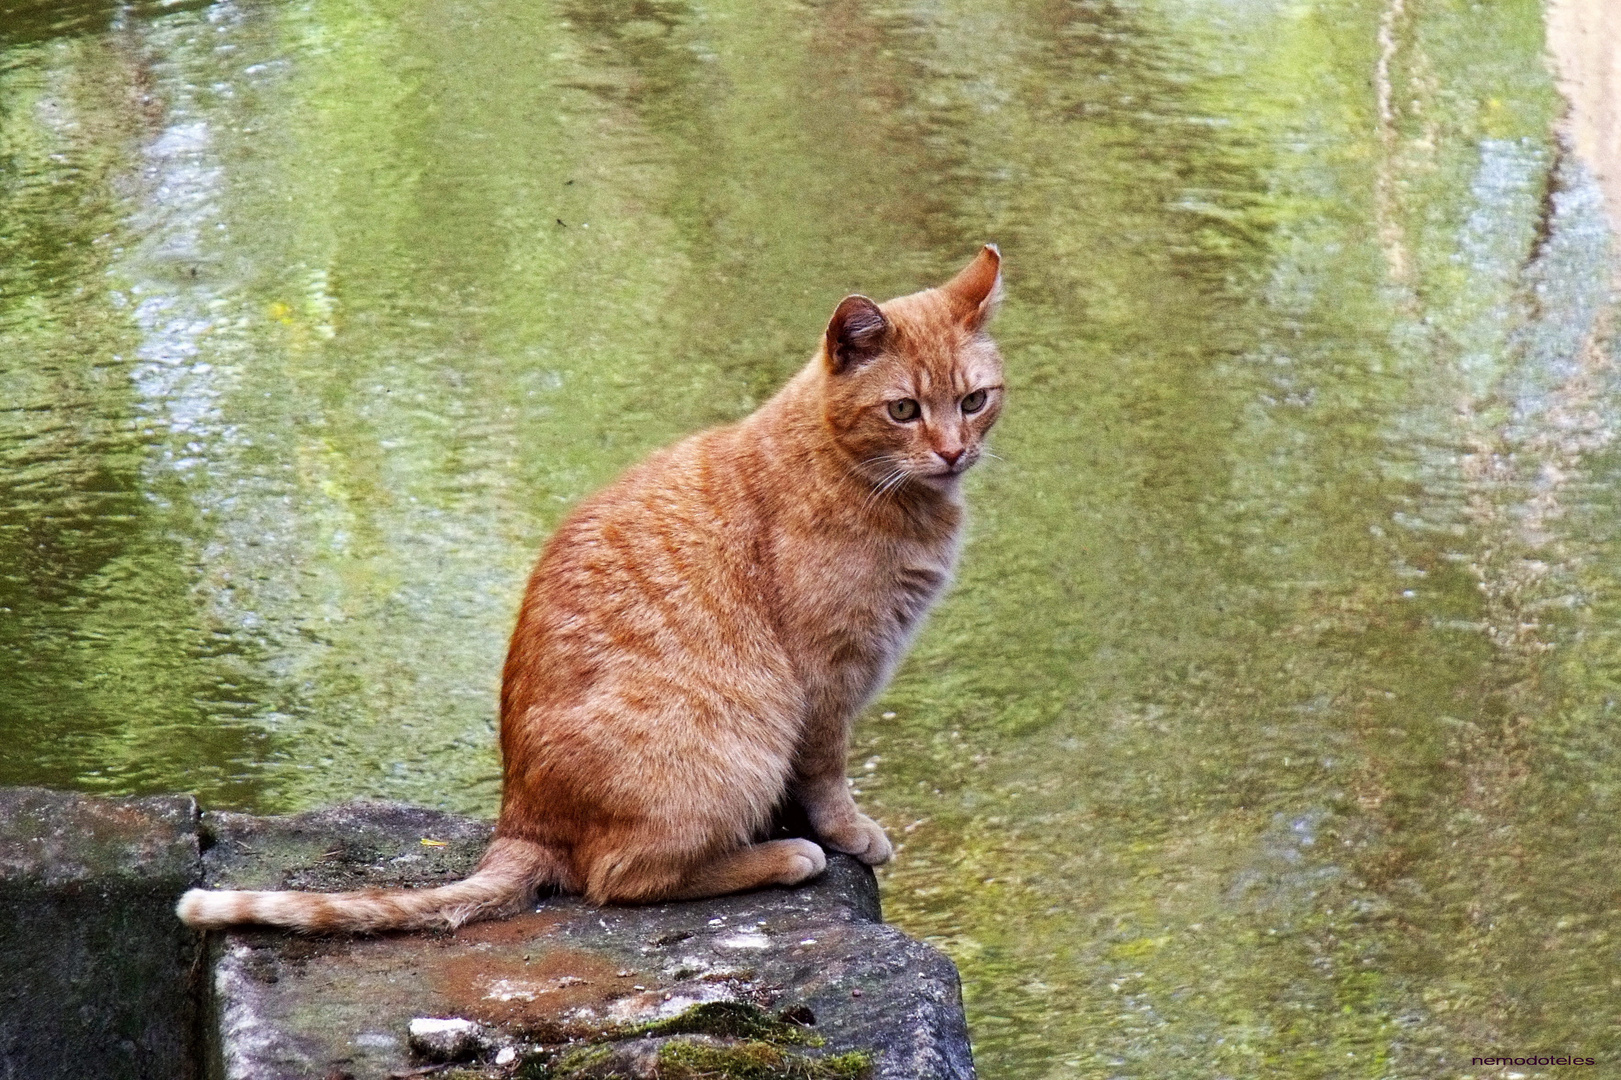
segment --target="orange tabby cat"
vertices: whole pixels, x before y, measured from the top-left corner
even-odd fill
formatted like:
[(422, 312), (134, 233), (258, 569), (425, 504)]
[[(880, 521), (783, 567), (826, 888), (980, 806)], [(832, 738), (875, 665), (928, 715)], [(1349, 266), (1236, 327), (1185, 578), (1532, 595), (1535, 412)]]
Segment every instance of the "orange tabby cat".
[(797, 799), (823, 845), (875, 865), (891, 858), (891, 844), (880, 826), (857, 809), (844, 778), (851, 719), (881, 688), (951, 571), (960, 543), (962, 474), (977, 461), (1003, 401), (1001, 358), (983, 329), (1000, 293), (1000, 254), (990, 244), (946, 285), (879, 304), (855, 294), (839, 303), (814, 359), (753, 416), (697, 435), (651, 457), (572, 512), (549, 543), (529, 581), (505, 667), (501, 706), (504, 800), (492, 842), (473, 877), (443, 887), (342, 893), (189, 891), (177, 906), (181, 919), (199, 928), (258, 922), (301, 929), (366, 931), (452, 925), (516, 911), (552, 885), (599, 903), (693, 898), (804, 881), (825, 869), (824, 849), (806, 838), (756, 842), (780, 803)]

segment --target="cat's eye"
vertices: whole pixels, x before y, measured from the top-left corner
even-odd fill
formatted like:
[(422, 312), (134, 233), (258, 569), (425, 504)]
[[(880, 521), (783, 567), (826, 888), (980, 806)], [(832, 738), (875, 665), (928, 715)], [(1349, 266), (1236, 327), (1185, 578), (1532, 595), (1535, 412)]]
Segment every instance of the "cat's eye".
[(918, 401), (909, 398), (893, 401), (888, 404), (888, 412), (891, 418), (898, 422), (908, 422), (918, 418), (921, 410)]
[(986, 402), (987, 394), (985, 390), (979, 389), (968, 394), (961, 400), (961, 409), (964, 414), (973, 414), (983, 408)]

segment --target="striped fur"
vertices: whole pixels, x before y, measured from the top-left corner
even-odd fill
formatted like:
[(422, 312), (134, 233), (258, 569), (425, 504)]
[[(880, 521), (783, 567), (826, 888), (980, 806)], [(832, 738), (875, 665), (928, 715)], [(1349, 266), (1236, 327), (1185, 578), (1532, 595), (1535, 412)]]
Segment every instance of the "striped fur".
[(191, 891), (179, 903), (180, 918), (203, 928), (253, 922), (303, 929), (362, 931), (456, 925), (513, 911), (544, 885), (584, 894), (591, 902), (639, 902), (706, 896), (804, 880), (825, 867), (823, 848), (807, 840), (756, 841), (775, 810), (790, 798), (803, 806), (822, 845), (879, 864), (891, 856), (884, 829), (857, 809), (844, 778), (851, 721), (883, 685), (953, 570), (962, 522), (961, 476), (978, 458), (1003, 400), (1001, 356), (982, 330), (1000, 294), (1000, 255), (990, 245), (946, 285), (879, 304), (858, 295), (841, 301), (811, 362), (752, 416), (661, 451), (576, 508), (549, 542), (527, 586), (504, 671), (501, 707), (503, 801), (493, 844), (471, 879), (441, 888), (332, 894)]
[(473, 921), (512, 914), (533, 900), (537, 886), (556, 879), (557, 870), (547, 850), (521, 840), (506, 838), (493, 841), (473, 876), (462, 881), (439, 887), (419, 889), (377, 889), (329, 894), (291, 891), (188, 890), (178, 904), (177, 913), (184, 923), (204, 930), (243, 924), (260, 924), (310, 932), (374, 932), (388, 930), (454, 928)]

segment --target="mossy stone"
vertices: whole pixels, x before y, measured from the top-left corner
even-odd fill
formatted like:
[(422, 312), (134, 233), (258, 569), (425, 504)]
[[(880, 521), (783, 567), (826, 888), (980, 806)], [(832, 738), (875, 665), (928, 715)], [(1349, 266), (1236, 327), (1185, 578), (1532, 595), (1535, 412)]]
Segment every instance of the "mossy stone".
[(824, 1040), (820, 1036), (800, 1025), (787, 1022), (759, 1007), (745, 1002), (718, 1001), (698, 1004), (674, 1017), (647, 1025), (642, 1029), (643, 1033), (654, 1035), (702, 1034), (725, 1038), (753, 1040), (777, 1044), (821, 1046)]

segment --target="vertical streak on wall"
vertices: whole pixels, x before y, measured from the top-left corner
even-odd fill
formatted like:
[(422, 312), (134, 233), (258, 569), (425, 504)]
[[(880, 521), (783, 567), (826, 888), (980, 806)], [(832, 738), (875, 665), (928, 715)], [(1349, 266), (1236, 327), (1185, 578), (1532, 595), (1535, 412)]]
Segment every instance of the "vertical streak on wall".
[(1385, 255), (1391, 279), (1404, 283), (1408, 277), (1409, 263), (1403, 231), (1397, 216), (1395, 182), (1397, 163), (1398, 135), (1392, 87), (1392, 67), (1398, 48), (1398, 26), (1405, 12), (1405, 0), (1391, 0), (1381, 15), (1377, 37), (1379, 49), (1374, 78), (1377, 104), (1380, 157), (1376, 179), (1375, 208), (1379, 244)]

